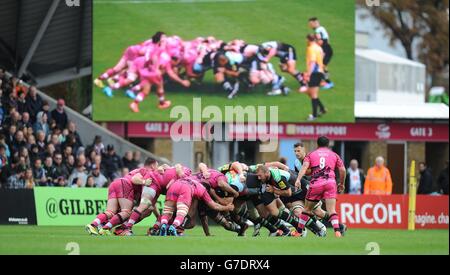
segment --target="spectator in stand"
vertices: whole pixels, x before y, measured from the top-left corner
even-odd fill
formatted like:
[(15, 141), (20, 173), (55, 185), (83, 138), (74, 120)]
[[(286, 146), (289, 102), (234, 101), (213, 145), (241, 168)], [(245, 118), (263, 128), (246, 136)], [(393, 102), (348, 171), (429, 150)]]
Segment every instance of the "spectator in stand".
[[(102, 169), (102, 156), (100, 155), (96, 155), (94, 158), (94, 160), (92, 164), (92, 166), (99, 167), (101, 168), (99, 169)], [(101, 170), (102, 172), (103, 173), (105, 172)]]
[(43, 154), (45, 153), (46, 145), (46, 137), (44, 132), (42, 131), (38, 131), (36, 134), (36, 145), (38, 146), (39, 150), (40, 157), (43, 158)]
[(21, 189), (25, 188), (25, 181), (24, 179), (26, 168), (20, 167), (15, 171), (15, 173), (10, 176), (7, 181), (7, 188), (12, 189)]
[(12, 150), (13, 145), (15, 137), (15, 135), (17, 131), (17, 126), (15, 125), (10, 125), (7, 134), (5, 136), (5, 141), (8, 146), (9, 146), (10, 150)]
[(95, 164), (95, 158), (97, 155), (95, 151), (90, 148), (92, 150), (88, 151), (87, 156), (88, 156), (86, 166), (90, 172), (91, 171), (94, 170), (97, 166)]
[(39, 111), (37, 115), (35, 124), (33, 126), (33, 131), (36, 133), (40, 131), (44, 132), (46, 138), (50, 132), (50, 130), (47, 120), (48, 119), (47, 114), (46, 114), (42, 111)]
[(29, 166), (30, 168), (30, 166), (25, 157), (21, 156), (18, 156), (18, 160), (17, 164), (16, 169), (20, 169), (24, 171), (25, 173), (25, 171)]
[(65, 105), (65, 103), (64, 99), (61, 99), (61, 98), (57, 100), (57, 107), (52, 111), (51, 112), (50, 117), (56, 122), (56, 126), (60, 129), (64, 129), (67, 127), (68, 121), (68, 117), (64, 109)]
[(133, 168), (135, 168), (135, 164), (133, 160), (133, 152), (131, 151), (127, 151), (122, 159), (123, 165), (124, 167), (128, 168), (129, 171), (134, 170)]
[(37, 92), (37, 88), (34, 86), (30, 86), (29, 92), (26, 97), (27, 105), (27, 110), (30, 115), (30, 118), (33, 123), (37, 120), (36, 119), (37, 115), (42, 109), (43, 102), (41, 97), (39, 96)]
[(54, 134), (50, 135), (49, 145), (50, 144), (52, 144), (54, 146), (55, 150), (60, 152), (61, 150), (61, 145), (60, 140), (57, 134)]
[(419, 171), (420, 175), (419, 184), (417, 191), (417, 194), (429, 194), (433, 192), (433, 181), (431, 169), (429, 168), (425, 162), (420, 162), (419, 165)]
[(69, 159), (67, 158), (72, 155), (73, 157), (73, 151), (71, 146), (65, 146), (65, 147), (63, 146), (64, 149), (63, 154), (63, 159), (65, 160)]
[(22, 126), (25, 128), (32, 128), (32, 123), (30, 121), (30, 116), (28, 112), (23, 112), (22, 115)]
[(67, 147), (71, 147), (72, 151), (72, 154), (76, 155), (78, 153), (78, 149), (81, 147), (77, 145), (76, 138), (73, 134), (70, 134), (66, 137), (66, 141), (65, 141), (62, 146), (65, 148)]
[(95, 186), (99, 188), (106, 187), (108, 186), (108, 179), (101, 173), (100, 168), (101, 167), (95, 167), (91, 172), (90, 176), (92, 176), (94, 180), (95, 184)]
[(69, 122), (67, 127), (68, 131), (68, 134), (71, 134), (75, 136), (77, 145), (78, 147), (83, 146), (79, 133), (76, 130), (76, 124), (73, 122)]
[(358, 160), (354, 159), (350, 161), (350, 166), (347, 171), (347, 174), (345, 182), (345, 193), (359, 195), (364, 193), (364, 186), (365, 178), (364, 173), (361, 168), (359, 170), (359, 165)]
[[(82, 154), (77, 157), (76, 164), (76, 166), (69, 177), (68, 182), (72, 184), (72, 186), (74, 182), (77, 182), (77, 185), (83, 187), (85, 186), (88, 174), (85, 166), (86, 160), (85, 156)], [(76, 181), (73, 180), (77, 179), (76, 180)]]
[(54, 186), (55, 182), (56, 177), (57, 179), (56, 173), (56, 169), (53, 164), (53, 160), (51, 156), (49, 155), (50, 156), (46, 156), (43, 169), (44, 169), (47, 180), (47, 185), (50, 186)]
[(67, 187), (67, 178), (65, 178), (61, 176), (59, 177), (57, 177), (56, 182), (54, 185), (56, 187)]
[(50, 120), (51, 116), (50, 118), (50, 106), (48, 101), (44, 100), (42, 102), (42, 107), (41, 111), (47, 115), (48, 120)]
[(27, 168), (24, 175), (24, 188), (28, 189), (32, 189), (36, 186), (36, 182), (34, 178), (32, 169), (31, 168)]
[(33, 177), (35, 181), (38, 186), (48, 186), (47, 184), (47, 180), (44, 168), (42, 166), (42, 160), (38, 158), (39, 159), (34, 160), (32, 172), (33, 172)]
[[(10, 109), (8, 110), (15, 109), (18, 107), (18, 104), (16, 96), (15, 97), (14, 93), (10, 93), (7, 100), (5, 102), (6, 107)], [(28, 104), (27, 106), (27, 111), (28, 109)]]
[(86, 186), (84, 186), (90, 188), (94, 188), (96, 187), (95, 184), (94, 177), (91, 175), (90, 174), (87, 178)]
[(1, 134), (0, 135), (0, 145), (2, 145), (5, 149), (5, 153), (7, 158), (9, 159), (11, 157), (11, 153), (8, 145), (6, 142), (6, 138), (5, 135)]
[(12, 91), (17, 98), (18, 94), (20, 91), (27, 92), (27, 89), (22, 80), (16, 77), (13, 77), (12, 81), (13, 83), (13, 89)]
[[(85, 181), (84, 183), (83, 179), (79, 178), (73, 178), (71, 182), (72, 182), (71, 187), (74, 188), (80, 188), (85, 186)], [(87, 181), (87, 176), (86, 179)]]
[(75, 157), (73, 155), (69, 155), (66, 160), (65, 165), (69, 173), (69, 176), (74, 171), (75, 163)]
[(21, 117), (19, 113), (17, 112), (15, 108), (12, 108), (9, 113), (9, 114), (5, 120), (4, 123), (6, 127), (13, 125), (15, 125), (18, 127), (16, 128), (21, 128), (19, 123), (21, 119)]
[(31, 147), (34, 145), (36, 145), (36, 140), (34, 135), (28, 135), (27, 142), (27, 149), (31, 151)]
[[(35, 145), (32, 145), (30, 150), (29, 153), (29, 159), (31, 163), (35, 163), (33, 162), (37, 159), (40, 159), (41, 155), (40, 157), (39, 149), (38, 145), (34, 144)], [(23, 156), (24, 155), (20, 156), (23, 157)]]
[(105, 154), (103, 155), (101, 164), (103, 165), (106, 177), (111, 181), (119, 177), (120, 176), (119, 171), (122, 167), (122, 162), (120, 157), (115, 153), (114, 146), (110, 144), (107, 146), (107, 150)]
[(102, 144), (102, 140), (101, 136), (97, 135), (96, 135), (94, 139), (94, 141), (92, 145), (91, 146), (93, 151), (95, 151), (97, 155), (101, 155), (104, 154), (104, 147), (105, 149), (103, 142)]
[(392, 181), (391, 174), (388, 168), (384, 166), (384, 158), (380, 156), (376, 158), (375, 166), (371, 167), (368, 171), (364, 186), (364, 194), (385, 195), (392, 195), (392, 188), (393, 184)]
[(16, 132), (14, 142), (13, 141), (12, 149), (13, 153), (18, 152), (21, 147), (26, 147), (27, 144), (24, 137), (23, 131), (20, 131), (20, 130)]
[(17, 173), (16, 172), (18, 168), (19, 157), (17, 156), (10, 158), (9, 164), (2, 169), (0, 169), (0, 184), (2, 188), (8, 188), (7, 182), (9, 177), (15, 173)]
[(121, 177), (124, 177), (128, 175), (130, 171), (129, 168), (125, 167), (124, 166), (121, 170)]
[(57, 130), (55, 129), (60, 129), (57, 126), (56, 121), (51, 118), (49, 120), (48, 118), (49, 132), (51, 133), (53, 133)]
[(55, 146), (52, 145), (54, 144), (49, 143), (45, 148), (44, 158), (45, 157), (50, 157), (54, 155), (56, 151)]
[[(0, 144), (0, 174), (3, 173), (3, 169), (7, 169), (9, 164), (9, 160), (7, 156), (6, 155), (6, 147), (4, 145)], [(2, 181), (1, 179), (3, 179), (0, 176), (0, 185)]]
[(23, 91), (19, 91), (18, 95), (17, 104), (17, 111), (22, 114), (23, 113), (27, 111), (26, 93)]
[(32, 158), (31, 159), (28, 149), (25, 147), (21, 147), (19, 150), (19, 155), (20, 157), (24, 157), (26, 162), (26, 166), (31, 166), (31, 163), (34, 163), (34, 160), (38, 157)]
[[(69, 130), (68, 129), (64, 129), (60, 134), (59, 137), (61, 145), (62, 143), (63, 145), (66, 140), (66, 138), (69, 134)], [(58, 129), (54, 132), (57, 133), (57, 131), (60, 129)]]
[(133, 154), (133, 160), (132, 164), (130, 168), (130, 172), (131, 171), (135, 169), (139, 168), (141, 160), (141, 153), (138, 151), (134, 151)]
[(446, 166), (440, 173), (438, 177), (437, 183), (439, 190), (442, 194), (449, 195), (449, 163), (450, 162), (446, 161)]
[(54, 177), (56, 180), (57, 181), (54, 180), (54, 185), (57, 185), (59, 181), (59, 178), (68, 179), (70, 173), (69, 172), (67, 166), (63, 164), (63, 158), (61, 153), (57, 152), (54, 156), (54, 163), (55, 173)]

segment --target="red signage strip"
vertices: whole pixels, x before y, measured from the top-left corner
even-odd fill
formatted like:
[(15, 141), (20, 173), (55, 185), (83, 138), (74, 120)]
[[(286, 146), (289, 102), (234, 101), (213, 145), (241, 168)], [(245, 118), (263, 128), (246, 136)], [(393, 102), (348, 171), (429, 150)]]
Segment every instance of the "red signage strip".
[[(390, 140), (413, 141), (424, 141), (447, 142), (449, 138), (448, 131), (448, 124), (415, 124), (391, 123), (387, 124), (371, 123), (341, 124), (298, 124), (280, 123), (277, 128), (278, 132), (278, 138), (283, 139), (295, 138), (296, 139), (316, 139), (318, 136), (325, 135), (331, 139), (340, 140), (360, 140), (371, 141)], [(257, 136), (261, 134), (268, 134), (268, 127), (255, 127), (255, 125), (233, 125), (229, 124), (229, 135), (234, 138), (245, 138), (249, 136)]]
[[(408, 204), (409, 200), (408, 195), (395, 195), (387, 196), (365, 195), (338, 195), (337, 212), (341, 221), (351, 228), (372, 228), (395, 229), (407, 229), (408, 225)], [(440, 196), (418, 195), (416, 202), (416, 229), (449, 229), (449, 196)]]
[[(353, 124), (347, 123), (341, 124), (337, 123), (323, 124), (301, 124), (281, 123), (277, 125), (255, 124), (227, 124), (228, 136), (229, 140), (238, 139), (257, 139), (270, 137), (274, 137), (278, 134), (278, 139), (315, 139), (319, 136), (326, 135), (331, 139), (346, 141), (356, 140), (373, 141), (389, 140), (410, 141), (448, 142), (449, 138), (448, 130), (449, 130), (448, 124), (429, 124), (407, 123), (389, 123), (385, 124), (373, 123), (359, 123)], [(128, 137), (171, 137), (170, 132), (173, 122), (128, 122)], [(201, 129), (204, 124), (200, 127), (187, 127), (189, 132), (184, 135), (193, 136), (201, 136)], [(273, 132), (276, 130), (277, 134)]]

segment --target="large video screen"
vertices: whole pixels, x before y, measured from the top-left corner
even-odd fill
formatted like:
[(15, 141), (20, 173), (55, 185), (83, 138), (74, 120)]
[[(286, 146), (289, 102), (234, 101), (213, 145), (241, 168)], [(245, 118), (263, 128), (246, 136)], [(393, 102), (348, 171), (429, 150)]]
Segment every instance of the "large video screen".
[[(180, 110), (189, 112), (190, 116), (181, 118), (187, 121), (193, 120), (229, 122), (234, 118), (226, 112), (244, 113), (246, 122), (264, 115), (269, 120), (275, 116), (278, 122), (354, 122), (354, 25), (355, 3), (351, 0), (332, 1), (324, 0), (239, 0), (227, 1), (215, 0), (169, 1), (159, 0), (151, 1), (95, 0), (94, 5), (94, 51), (93, 116), (96, 121), (176, 121), (180, 119)], [(214, 112), (220, 111), (222, 115), (210, 115)]]

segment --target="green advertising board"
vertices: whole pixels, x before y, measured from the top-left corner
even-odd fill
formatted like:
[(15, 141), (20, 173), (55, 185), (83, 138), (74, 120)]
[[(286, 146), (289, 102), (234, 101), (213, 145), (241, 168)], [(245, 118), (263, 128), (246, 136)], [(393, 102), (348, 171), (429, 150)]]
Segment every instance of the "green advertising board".
[[(108, 188), (72, 188), (50, 187), (35, 187), (34, 192), (36, 207), (37, 225), (59, 225), (63, 226), (78, 225), (84, 225), (90, 222), (100, 213), (104, 212), (106, 208)], [(152, 215), (137, 225), (150, 226), (155, 222), (155, 216)], [(161, 209), (164, 202), (164, 196), (160, 196), (157, 203), (157, 208)]]

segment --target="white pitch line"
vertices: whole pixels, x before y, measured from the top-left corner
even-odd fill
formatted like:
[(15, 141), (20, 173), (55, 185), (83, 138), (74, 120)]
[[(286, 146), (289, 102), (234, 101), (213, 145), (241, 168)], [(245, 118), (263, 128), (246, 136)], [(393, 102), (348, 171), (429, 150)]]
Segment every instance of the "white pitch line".
[(94, 1), (94, 4), (169, 4), (167, 3), (174, 4), (186, 4), (207, 3), (217, 3), (236, 2), (254, 2), (257, 0), (147, 0), (149, 1), (143, 0), (138, 0), (122, 1), (102, 0), (101, 0)]

